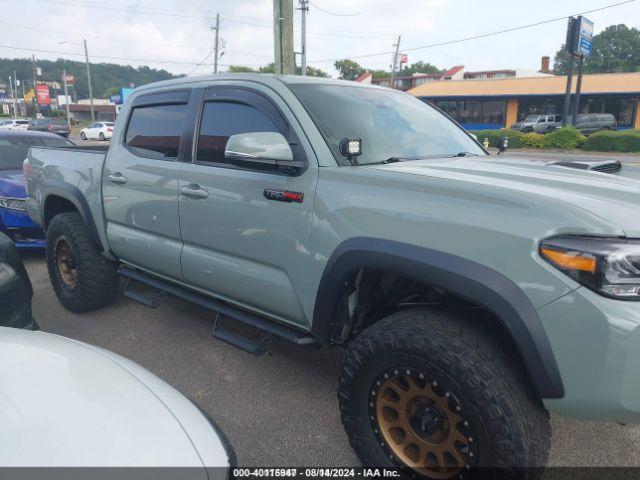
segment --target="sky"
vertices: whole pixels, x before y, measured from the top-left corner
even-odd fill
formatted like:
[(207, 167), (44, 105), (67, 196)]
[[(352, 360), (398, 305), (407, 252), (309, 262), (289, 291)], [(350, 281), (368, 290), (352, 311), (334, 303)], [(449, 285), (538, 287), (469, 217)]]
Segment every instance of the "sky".
[[(34, 52), (39, 59), (83, 59), (82, 39), (86, 38), (91, 61), (163, 68), (175, 74), (199, 75), (212, 72), (214, 34), (211, 28), (218, 12), (221, 19), (220, 35), (224, 46), (219, 69), (224, 72), (230, 65), (261, 66), (273, 61), (272, 0), (20, 0), (0, 0), (0, 57), (19, 58), (30, 57)], [(539, 70), (542, 55), (553, 56), (565, 39), (566, 19), (499, 35), (443, 46), (412, 50), (415, 48), (512, 28), (601, 8), (624, 0), (536, 0), (532, 2), (503, 0), (313, 0), (307, 18), (308, 38), (307, 42), (308, 64), (337, 77), (333, 62), (337, 59), (380, 53), (356, 59), (364, 68), (389, 70), (396, 36), (401, 35), (400, 52), (407, 52), (410, 63), (422, 60), (443, 69), (464, 64), (467, 70), (508, 69)], [(640, 29), (640, 0), (630, 3), (586, 15), (594, 22), (596, 34), (609, 25), (622, 23)], [(300, 51), (300, 11), (294, 15), (295, 50)]]

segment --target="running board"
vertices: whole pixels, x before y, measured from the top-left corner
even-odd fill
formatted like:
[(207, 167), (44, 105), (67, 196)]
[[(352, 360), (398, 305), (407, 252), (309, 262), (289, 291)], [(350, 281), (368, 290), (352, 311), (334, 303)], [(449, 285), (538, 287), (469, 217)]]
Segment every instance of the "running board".
[[(295, 329), (258, 316), (235, 307), (221, 301), (215, 300), (198, 293), (183, 288), (136, 270), (126, 267), (119, 267), (118, 274), (128, 279), (153, 288), (165, 293), (213, 311), (219, 315), (227, 317), (261, 330), (267, 334), (275, 336), (301, 346), (306, 345), (312, 345), (317, 343), (313, 336)], [(222, 329), (219, 325), (217, 337), (246, 351), (250, 350), (248, 344), (236, 340), (239, 335)], [(130, 295), (126, 296), (138, 300)], [(242, 348), (240, 344), (248, 349)], [(127, 289), (133, 292), (132, 288)], [(154, 300), (159, 297), (155, 296)]]

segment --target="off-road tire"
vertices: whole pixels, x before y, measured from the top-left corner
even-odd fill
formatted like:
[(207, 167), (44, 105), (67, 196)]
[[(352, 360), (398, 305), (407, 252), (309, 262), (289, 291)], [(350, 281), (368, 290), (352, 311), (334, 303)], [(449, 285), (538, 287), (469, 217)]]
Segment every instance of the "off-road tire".
[[(59, 300), (66, 309), (75, 313), (85, 312), (105, 307), (113, 303), (117, 297), (119, 281), (117, 273), (117, 266), (102, 256), (94, 242), (90, 237), (82, 218), (76, 211), (57, 215), (51, 220), (47, 230), (47, 243), (46, 254), (47, 266), (51, 283)], [(76, 269), (77, 281), (74, 288), (70, 288), (63, 280), (56, 260), (56, 246), (61, 239), (67, 243)]]
[(338, 394), (342, 421), (352, 447), (365, 466), (404, 467), (381, 437), (371, 411), (376, 381), (385, 370), (392, 374), (394, 368), (413, 367), (425, 372), (429, 381), (435, 379), (458, 399), (464, 413), (473, 427), (477, 451), (474, 465), (462, 472), (464, 478), (538, 478), (548, 458), (551, 436), (548, 413), (535, 393), (514, 348), (501, 329), (481, 323), (472, 313), (437, 309), (406, 309), (393, 314), (365, 330), (351, 344), (341, 371)]

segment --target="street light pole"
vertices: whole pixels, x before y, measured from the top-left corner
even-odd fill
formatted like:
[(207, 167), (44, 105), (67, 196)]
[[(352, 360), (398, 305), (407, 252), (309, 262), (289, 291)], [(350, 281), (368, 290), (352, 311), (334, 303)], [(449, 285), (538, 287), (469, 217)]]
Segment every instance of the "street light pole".
[(299, 0), (300, 5), (301, 17), (301, 75), (306, 77), (307, 73), (307, 60), (306, 37), (306, 16), (309, 10), (308, 4), (308, 0)]
[(399, 50), (401, 41), (401, 37), (399, 34), (397, 41), (397, 43), (393, 46), (395, 46), (395, 50), (391, 74), (390, 84), (390, 88), (394, 88), (395, 73), (399, 54)]
[(65, 106), (67, 122), (68, 127), (71, 128), (70, 120), (69, 103), (68, 89), (67, 78), (66, 69), (63, 69), (63, 80), (65, 99)]
[(92, 122), (95, 122), (95, 116), (93, 99), (91, 75), (89, 59), (86, 38), (83, 41), (85, 56), (87, 75), (88, 87), (89, 91), (90, 103), (91, 118)]
[(220, 15), (218, 12), (216, 15), (215, 37), (214, 54), (214, 74), (218, 73), (219, 50), (219, 39), (220, 19)]

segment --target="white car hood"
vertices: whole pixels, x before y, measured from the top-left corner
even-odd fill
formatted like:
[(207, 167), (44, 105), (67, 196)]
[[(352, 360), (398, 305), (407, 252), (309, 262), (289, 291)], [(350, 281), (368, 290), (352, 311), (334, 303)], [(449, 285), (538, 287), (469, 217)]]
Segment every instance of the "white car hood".
[(225, 467), (229, 463), (221, 441), (195, 406), (166, 383), (132, 362), (104, 350), (51, 334), (0, 328), (0, 423), (2, 431), (0, 439), (0, 466), (43, 467), (63, 466), (68, 467), (200, 467), (202, 478), (208, 478), (204, 467)]

